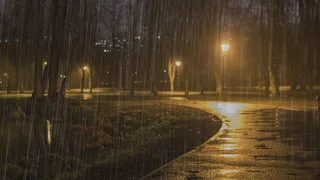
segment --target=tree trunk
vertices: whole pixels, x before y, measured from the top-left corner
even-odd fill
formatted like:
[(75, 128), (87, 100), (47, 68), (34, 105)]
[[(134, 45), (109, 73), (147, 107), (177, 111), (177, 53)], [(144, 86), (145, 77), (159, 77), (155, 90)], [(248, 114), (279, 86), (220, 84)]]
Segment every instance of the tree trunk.
[(220, 47), (221, 43), (221, 38), (222, 20), (223, 8), (222, 4), (222, 0), (219, 0), (218, 20), (217, 27), (216, 39), (215, 48), (215, 53), (216, 51), (214, 58), (214, 73), (216, 85), (216, 93), (217, 91), (218, 95), (222, 95), (222, 80), (221, 76), (222, 78), (221, 72), (222, 74), (221, 64), (222, 66), (221, 57), (221, 51)]
[(294, 62), (291, 62), (289, 66), (291, 67), (289, 67), (290, 69), (290, 89), (291, 91), (295, 91), (297, 89), (296, 74), (295, 66)]
[[(39, 32), (40, 30), (40, 20), (41, 0), (37, 0), (36, 3), (36, 9), (35, 13), (37, 13), (35, 16), (35, 28), (33, 36), (35, 37), (35, 44), (33, 52), (34, 58), (34, 65), (35, 63), (34, 70), (34, 82), (33, 97), (36, 98), (42, 97), (44, 96), (44, 92), (42, 86), (42, 48), (40, 43), (43, 34)], [(41, 52), (39, 52), (35, 51), (37, 50)]]
[(169, 60), (168, 65), (168, 72), (170, 84), (170, 91), (173, 92), (174, 90), (174, 85), (175, 73), (175, 69), (176, 69), (174, 65), (173, 66), (173, 61), (171, 60)]
[(300, 82), (300, 89), (298, 90), (306, 90), (307, 88), (308, 75), (308, 73), (309, 75), (307, 66), (308, 56), (309, 56), (308, 53), (309, 52), (308, 49), (309, 49), (307, 45), (306, 44), (303, 48), (302, 55), (303, 64), (301, 68), (302, 72), (301, 71)]
[[(308, 93), (310, 96), (311, 98), (313, 95), (314, 88), (314, 84), (315, 76), (314, 67), (310, 69), (309, 68), (308, 79)], [(313, 53), (313, 61), (309, 61), (312, 62), (316, 62), (317, 60), (317, 49), (315, 46)]]
[(275, 0), (269, 0), (271, 7), (270, 5), (269, 12), (269, 23), (270, 32), (269, 36), (268, 53), (268, 70), (270, 85), (271, 95), (274, 97), (279, 97), (280, 93), (279, 92), (279, 88), (276, 82), (276, 74), (275, 69), (276, 69), (275, 65), (273, 61), (273, 56), (274, 52), (273, 52), (274, 34), (274, 28), (275, 10)]
[(265, 89), (265, 95), (268, 96), (269, 96), (269, 80), (268, 69), (268, 65), (266, 64), (265, 53), (265, 42), (264, 25), (263, 27), (264, 21), (263, 4), (264, 1), (262, 0), (260, 2), (260, 43), (261, 57), (260, 55), (261, 60), (261, 64), (262, 78), (264, 83)]
[(50, 48), (49, 65), (49, 85), (48, 96), (51, 97), (56, 97), (58, 88), (60, 62), (61, 54), (61, 49), (64, 31), (65, 21), (67, 10), (67, 5), (68, 1), (56, 0), (52, 0), (52, 19), (51, 32), (51, 36), (52, 40)]
[(283, 24), (283, 36), (282, 53), (282, 59), (283, 63), (285, 66), (285, 71), (283, 72), (284, 82), (286, 85), (287, 83), (287, 76), (288, 58), (288, 30), (287, 15), (286, 4), (286, 0), (283, 0), (283, 4), (282, 5), (284, 21)]
[(189, 92), (189, 80), (187, 75), (186, 74), (185, 81), (185, 96), (188, 96)]
[[(33, 96), (34, 98), (43, 97), (44, 95), (43, 89), (42, 86), (42, 65), (41, 56), (37, 54), (35, 54), (35, 58), (34, 77), (34, 87)], [(39, 54), (41, 54), (40, 52)]]
[(85, 71), (83, 70), (82, 69), (82, 74), (80, 88), (80, 92), (83, 93), (84, 91), (85, 75)]
[(170, 79), (170, 91), (173, 92), (174, 90), (174, 81), (173, 80), (171, 81)]
[(147, 57), (150, 61), (151, 59), (150, 78), (150, 90), (153, 94), (156, 88), (155, 81), (155, 58), (155, 54), (156, 46), (155, 48), (156, 42), (156, 36), (158, 15), (157, 12), (157, 1), (151, 1), (150, 4), (150, 12), (148, 24), (149, 25), (148, 34), (148, 44)]

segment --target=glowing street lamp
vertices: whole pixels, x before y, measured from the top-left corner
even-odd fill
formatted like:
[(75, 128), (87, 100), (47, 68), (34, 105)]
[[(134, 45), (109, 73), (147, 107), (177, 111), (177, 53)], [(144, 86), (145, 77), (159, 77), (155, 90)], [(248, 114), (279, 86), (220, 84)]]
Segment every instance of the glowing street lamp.
[(48, 66), (47, 68), (48, 65), (48, 62), (46, 61), (44, 61), (42, 67), (42, 72), (43, 74), (47, 74), (48, 68), (47, 70)]
[(167, 69), (163, 70), (164, 74), (164, 83), (168, 82), (167, 81), (167, 70), (165, 70)]
[(226, 43), (225, 43), (221, 45), (221, 48), (223, 53), (227, 53), (230, 47), (230, 45)]
[(181, 62), (180, 61), (176, 61), (176, 63), (175, 63), (177, 67), (177, 90), (179, 90), (179, 80), (180, 68), (179, 67), (181, 66)]
[(85, 77), (85, 73), (88, 69), (89, 68), (85, 65), (84, 67), (83, 65), (82, 72), (81, 85), (81, 93), (85, 92), (83, 91), (84, 87)]
[(223, 85), (222, 90), (222, 94), (224, 97), (225, 99), (226, 97), (224, 91), (225, 90), (227, 89), (227, 85), (226, 80), (227, 82), (226, 73), (227, 75), (226, 70), (226, 68), (227, 54), (229, 50), (230, 46), (229, 44), (225, 43), (221, 45), (222, 53), (223, 51), (223, 56), (224, 60), (222, 64), (222, 68), (223, 76), (221, 76), (221, 84)]
[(10, 92), (9, 83), (9, 78), (7, 73), (4, 73), (5, 79), (5, 87), (6, 85), (7, 94), (11, 93)]
[(175, 63), (178, 68), (181, 64), (181, 62), (180, 61), (176, 61), (176, 63)]

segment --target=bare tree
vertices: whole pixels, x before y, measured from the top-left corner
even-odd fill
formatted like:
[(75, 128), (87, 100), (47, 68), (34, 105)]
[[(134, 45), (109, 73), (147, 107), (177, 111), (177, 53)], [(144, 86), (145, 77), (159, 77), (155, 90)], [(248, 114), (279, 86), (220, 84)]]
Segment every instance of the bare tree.
[(170, 83), (170, 91), (174, 91), (174, 84), (176, 69), (175, 63), (173, 59), (170, 59), (168, 62), (168, 75)]

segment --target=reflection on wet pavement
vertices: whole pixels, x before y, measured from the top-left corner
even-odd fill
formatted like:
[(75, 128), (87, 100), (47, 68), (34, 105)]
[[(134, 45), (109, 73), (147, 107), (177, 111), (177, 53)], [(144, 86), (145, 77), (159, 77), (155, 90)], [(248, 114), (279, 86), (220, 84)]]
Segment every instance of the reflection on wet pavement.
[(204, 104), (202, 103), (196, 104), (192, 104), (192, 106), (212, 112), (222, 118), (225, 124), (215, 138), (198, 150), (190, 153), (174, 162), (165, 168), (152, 175), (152, 179), (188, 179), (188, 177), (195, 177), (199, 179), (320, 179), (320, 124), (316, 117), (315, 112), (305, 112), (264, 106), (235, 103), (216, 102)]

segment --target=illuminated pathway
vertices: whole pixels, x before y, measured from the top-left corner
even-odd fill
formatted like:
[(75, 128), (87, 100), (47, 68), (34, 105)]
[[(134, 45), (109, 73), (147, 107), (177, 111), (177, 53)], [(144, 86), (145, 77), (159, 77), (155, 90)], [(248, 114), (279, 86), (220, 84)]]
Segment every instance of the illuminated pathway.
[(311, 112), (303, 112), (287, 110), (270, 106), (264, 106), (236, 103), (214, 102), (202, 102), (198, 101), (193, 103), (187, 102), (185, 105), (205, 110), (213, 113), (219, 116), (224, 120), (225, 124), (215, 138), (209, 140), (206, 144), (191, 152), (177, 159), (168, 165), (145, 178), (147, 179), (252, 179), (320, 179), (320, 121), (316, 119), (316, 114)]

